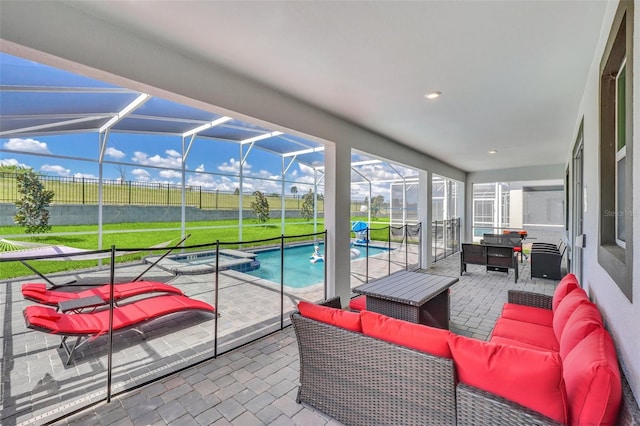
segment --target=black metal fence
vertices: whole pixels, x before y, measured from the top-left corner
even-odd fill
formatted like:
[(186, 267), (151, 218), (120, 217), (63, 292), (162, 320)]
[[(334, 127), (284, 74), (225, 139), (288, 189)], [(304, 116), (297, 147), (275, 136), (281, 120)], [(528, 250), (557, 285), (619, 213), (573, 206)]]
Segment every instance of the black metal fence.
[[(103, 205), (182, 206), (182, 186), (178, 184), (112, 180), (103, 180), (102, 189)], [(94, 178), (78, 177), (63, 177), (40, 175), (40, 179), (43, 183), (45, 188), (54, 192), (53, 204), (83, 204), (94, 205), (98, 203), (99, 191), (99, 180)], [(239, 208), (239, 191), (222, 191), (201, 186), (185, 185), (185, 205), (202, 209), (234, 210)], [(15, 173), (0, 172), (0, 202), (13, 203), (21, 198), (17, 188)], [(285, 209), (298, 210), (302, 204), (302, 194), (285, 194)], [(280, 209), (282, 205), (282, 198), (280, 194), (274, 193), (265, 193), (270, 209)], [(244, 192), (243, 197), (243, 208), (251, 208), (251, 202), (255, 200), (253, 194)], [(318, 198), (318, 212), (322, 213), (324, 209), (324, 199), (319, 193)]]
[(460, 249), (460, 237), (461, 233), (460, 228), (460, 218), (452, 219), (432, 222), (432, 255), (434, 261), (441, 260), (453, 254), (457, 253)]

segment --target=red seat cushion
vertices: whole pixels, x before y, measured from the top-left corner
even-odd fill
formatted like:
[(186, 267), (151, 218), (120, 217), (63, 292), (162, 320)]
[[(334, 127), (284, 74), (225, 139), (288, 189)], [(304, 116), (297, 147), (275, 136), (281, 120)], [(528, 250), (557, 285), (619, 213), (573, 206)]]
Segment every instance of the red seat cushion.
[(364, 310), (360, 312), (361, 317), (363, 334), (393, 343), (441, 357), (451, 358), (451, 352), (449, 348), (448, 339), (450, 331), (413, 323), (393, 318), (380, 314)]
[(339, 327), (352, 331), (358, 332), (362, 332), (361, 322), (359, 313), (347, 311), (340, 309), (317, 305), (306, 301), (300, 301), (298, 304), (298, 309), (302, 316)]
[(366, 309), (366, 296), (362, 295), (357, 297), (350, 299), (349, 306), (350, 309), (354, 311), (361, 311)]
[(554, 352), (539, 351), (492, 343), (451, 334), (449, 341), (459, 379), (461, 382), (498, 395), (538, 412), (558, 422), (566, 424), (568, 409), (562, 373), (562, 362), (558, 354)]
[(505, 303), (502, 312), (501, 317), (536, 324), (552, 327), (553, 321), (553, 310), (529, 306), (511, 303)]
[(591, 303), (585, 303), (579, 305), (570, 316), (565, 326), (562, 334), (559, 340), (560, 348), (560, 356), (564, 359), (568, 354), (578, 343), (592, 332), (597, 329), (603, 328), (603, 324), (601, 315), (595, 304)]
[(567, 321), (571, 315), (579, 305), (589, 303), (591, 303), (586, 294), (581, 288), (577, 288), (562, 299), (558, 306), (554, 311), (553, 318), (553, 329), (557, 339), (559, 340), (561, 336)]
[(519, 341), (542, 348), (553, 351), (559, 351), (559, 344), (552, 327), (545, 326), (506, 318), (499, 318), (492, 332), (492, 336), (501, 337)]
[(602, 328), (594, 331), (578, 343), (565, 358), (563, 363), (565, 380), (568, 398), (571, 425), (616, 425), (616, 419), (621, 401), (621, 379), (619, 367), (613, 342), (609, 334), (605, 329)]
[(546, 351), (557, 352), (546, 348), (516, 340), (498, 336), (493, 336), (490, 340), (491, 343), (506, 345), (516, 346), (522, 348), (541, 351)]
[(554, 312), (559, 304), (563, 298), (575, 289), (580, 287), (577, 278), (574, 274), (570, 273), (563, 277), (557, 286), (554, 292), (552, 300), (552, 308)]

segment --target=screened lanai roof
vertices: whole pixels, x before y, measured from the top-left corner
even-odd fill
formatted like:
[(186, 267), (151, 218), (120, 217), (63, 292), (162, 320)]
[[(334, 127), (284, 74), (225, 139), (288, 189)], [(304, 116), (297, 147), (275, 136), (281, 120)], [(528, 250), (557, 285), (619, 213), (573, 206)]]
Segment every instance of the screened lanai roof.
[(198, 138), (243, 143), (254, 143), (254, 147), (285, 157), (295, 157), (296, 161), (312, 167), (324, 164), (323, 145), (292, 134), (286, 134), (242, 121), (156, 97), (151, 97), (136, 91), (103, 82), (0, 52), (0, 138), (28, 137), (72, 133), (88, 133), (95, 132), (161, 134), (183, 137), (191, 137), (196, 133)]

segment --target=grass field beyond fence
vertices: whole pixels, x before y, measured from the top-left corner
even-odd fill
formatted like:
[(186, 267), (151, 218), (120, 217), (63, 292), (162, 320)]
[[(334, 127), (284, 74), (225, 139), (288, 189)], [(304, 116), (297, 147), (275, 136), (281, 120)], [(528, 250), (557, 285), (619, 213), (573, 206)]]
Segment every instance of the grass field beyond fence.
[[(147, 248), (163, 244), (171, 246), (176, 244), (181, 240), (180, 222), (148, 222), (137, 223), (107, 224), (103, 226), (103, 236), (102, 249), (108, 249), (114, 244), (118, 249), (127, 248)], [(50, 233), (32, 237), (20, 237), (24, 229), (16, 226), (0, 226), (0, 239), (11, 235), (11, 239), (54, 245), (60, 245), (89, 250), (98, 250), (98, 225), (53, 226)], [(193, 222), (186, 224), (186, 233), (191, 235), (183, 245), (190, 246), (210, 244), (209, 250), (213, 248), (216, 241), (231, 243), (239, 241), (238, 220), (221, 220), (219, 221)], [(283, 233), (280, 219), (273, 219), (263, 224), (253, 221), (244, 221), (242, 229), (242, 241), (263, 240), (282, 236), (314, 234), (314, 225), (301, 219), (286, 219)], [(97, 266), (99, 261), (29, 261), (37, 270), (45, 274), (83, 269)], [(0, 280), (33, 275), (33, 272), (19, 262), (0, 262)], [(371, 240), (388, 241), (388, 229), (378, 229), (371, 232)], [(143, 257), (149, 255), (151, 251), (143, 252), (118, 258), (116, 262), (127, 262), (139, 260)], [(315, 228), (316, 232), (324, 232), (324, 222), (320, 220)], [(384, 218), (371, 228), (385, 226)], [(313, 240), (313, 237), (291, 239), (287, 241)], [(226, 246), (224, 248), (237, 248), (238, 244)], [(167, 250), (157, 249), (154, 254), (162, 253)], [(109, 264), (108, 259), (102, 263)], [(263, 244), (274, 244), (267, 242)]]

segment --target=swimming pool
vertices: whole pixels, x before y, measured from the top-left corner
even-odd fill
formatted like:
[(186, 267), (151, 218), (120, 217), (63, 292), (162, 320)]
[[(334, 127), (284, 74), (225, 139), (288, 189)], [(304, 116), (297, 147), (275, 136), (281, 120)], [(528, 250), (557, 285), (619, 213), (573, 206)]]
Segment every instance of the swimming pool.
[[(316, 284), (324, 282), (324, 262), (311, 263), (310, 257), (314, 250), (313, 244), (310, 245), (291, 246), (284, 249), (284, 285), (288, 287), (297, 288), (304, 288)], [(280, 284), (280, 264), (281, 260), (280, 249), (270, 249), (262, 251), (254, 251), (257, 255), (256, 259), (260, 264), (260, 268), (252, 271), (244, 272), (250, 275), (274, 282)], [(383, 247), (369, 246), (369, 256), (389, 252), (389, 249)], [(360, 253), (359, 257), (355, 257), (351, 260), (360, 259), (366, 257), (366, 246), (353, 245), (352, 248), (356, 248)], [(324, 249), (323, 244), (320, 244), (320, 253), (324, 254)]]

